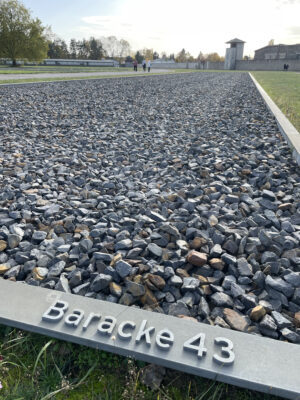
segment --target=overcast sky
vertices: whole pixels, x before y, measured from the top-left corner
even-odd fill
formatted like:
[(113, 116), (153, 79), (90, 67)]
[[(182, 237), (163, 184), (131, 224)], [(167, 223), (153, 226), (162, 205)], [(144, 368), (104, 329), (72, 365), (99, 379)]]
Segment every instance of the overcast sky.
[(221, 55), (225, 55), (225, 42), (235, 38), (246, 41), (244, 55), (253, 55), (255, 50), (268, 44), (270, 39), (274, 39), (276, 43), (292, 44), (300, 43), (300, 0), (23, 0), (24, 5), (31, 10), (33, 15), (40, 18), (44, 25), (50, 25), (54, 33), (68, 42), (72, 38), (79, 39), (114, 35), (119, 39), (123, 38), (129, 41), (133, 50), (144, 48), (152, 48), (158, 52), (177, 53), (184, 48), (196, 57), (200, 51), (204, 53), (217, 52)]

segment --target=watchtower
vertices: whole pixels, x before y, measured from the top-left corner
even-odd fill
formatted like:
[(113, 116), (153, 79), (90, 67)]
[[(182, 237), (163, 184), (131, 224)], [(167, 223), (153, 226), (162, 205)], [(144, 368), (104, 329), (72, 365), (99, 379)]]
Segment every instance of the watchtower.
[(237, 60), (242, 60), (243, 58), (244, 44), (245, 42), (239, 39), (235, 38), (225, 43), (230, 45), (230, 47), (226, 49), (226, 52), (224, 69), (228, 70), (232, 70), (235, 69), (236, 61)]

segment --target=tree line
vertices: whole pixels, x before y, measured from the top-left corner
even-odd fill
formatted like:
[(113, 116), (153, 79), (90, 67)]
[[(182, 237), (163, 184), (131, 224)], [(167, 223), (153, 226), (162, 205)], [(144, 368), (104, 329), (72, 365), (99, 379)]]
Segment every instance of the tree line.
[(194, 57), (187, 51), (183, 49), (177, 54), (172, 53), (168, 55), (164, 52), (159, 53), (151, 49), (145, 48), (133, 53), (128, 41), (113, 36), (97, 38), (93, 37), (86, 39), (77, 40), (73, 38), (68, 44), (62, 39), (53, 34), (49, 27), (44, 27), (38, 18), (32, 18), (28, 9), (21, 3), (17, 0), (0, 0), (0, 57), (11, 59), (13, 61), (13, 65), (17, 65), (17, 59), (24, 59), (38, 61), (48, 57), (54, 59), (86, 59), (97, 60), (105, 58), (112, 58), (122, 62), (124, 61), (131, 62), (135, 59), (140, 64), (143, 59), (154, 60), (159, 58), (165, 60), (173, 60), (177, 62), (198, 62), (203, 63), (206, 61), (221, 61), (225, 60), (216, 53), (204, 54), (201, 51), (198, 56)]
[(111, 37), (100, 39), (93, 37), (86, 39), (85, 38), (81, 40), (71, 39), (69, 45), (63, 40), (57, 37), (50, 41), (49, 39), (47, 57), (55, 59), (87, 59), (96, 60), (104, 58), (121, 58), (127, 55), (127, 52), (130, 51), (130, 46), (128, 42), (122, 39), (120, 40), (113, 36), (109, 36)]
[(165, 51), (159, 53), (152, 49), (147, 48), (141, 49), (135, 52), (132, 52), (129, 42), (123, 39), (119, 40), (114, 36), (113, 36), (99, 38), (91, 37), (88, 40), (84, 39), (81, 40), (71, 39), (68, 45), (64, 40), (57, 37), (50, 41), (47, 56), (53, 59), (85, 59), (96, 60), (104, 58), (113, 58), (119, 61), (124, 61), (131, 62), (135, 59), (139, 63), (141, 63), (143, 59), (152, 60), (161, 59), (167, 61), (173, 60), (177, 62), (198, 62), (203, 63), (206, 61), (224, 61), (224, 58), (219, 56), (217, 52), (208, 54), (199, 53), (198, 57), (194, 57), (187, 51), (183, 49), (177, 54), (172, 53), (168, 55)]

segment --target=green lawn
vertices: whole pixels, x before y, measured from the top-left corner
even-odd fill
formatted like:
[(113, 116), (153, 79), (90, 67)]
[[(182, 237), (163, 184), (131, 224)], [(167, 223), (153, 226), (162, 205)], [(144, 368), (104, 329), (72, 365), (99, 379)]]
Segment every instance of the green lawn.
[(294, 72), (270, 72), (272, 71), (262, 72), (251, 72), (255, 78), (286, 116), (300, 133), (300, 73)]
[(39, 335), (28, 333), (0, 325), (0, 388), (0, 400), (46, 400), (50, 399), (63, 400), (181, 400), (275, 400), (279, 398), (197, 377), (170, 370), (168, 370), (165, 378), (159, 390), (151, 390), (141, 383), (139, 377), (146, 364), (139, 361), (65, 342)]

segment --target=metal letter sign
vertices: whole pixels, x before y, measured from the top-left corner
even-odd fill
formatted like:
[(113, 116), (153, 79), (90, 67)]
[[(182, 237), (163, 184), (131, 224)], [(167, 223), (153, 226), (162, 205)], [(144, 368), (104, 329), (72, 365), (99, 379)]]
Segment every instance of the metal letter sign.
[[(31, 286), (17, 282), (12, 282), (0, 279), (0, 323), (35, 332), (72, 342), (162, 365), (170, 368), (247, 388), (285, 397), (300, 400), (300, 346), (293, 344), (182, 319), (166, 315), (93, 299)], [(22, 307), (19, 306), (22, 298)]]

